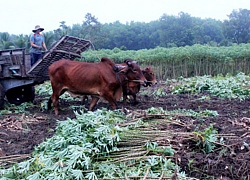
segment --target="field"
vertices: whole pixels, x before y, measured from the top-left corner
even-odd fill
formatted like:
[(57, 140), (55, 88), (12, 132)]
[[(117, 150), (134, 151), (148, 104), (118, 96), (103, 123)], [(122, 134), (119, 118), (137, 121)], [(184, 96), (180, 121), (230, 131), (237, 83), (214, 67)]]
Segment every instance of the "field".
[[(126, 124), (134, 122), (140, 118), (142, 121), (147, 122), (146, 128), (151, 131), (159, 131), (163, 135), (157, 140), (158, 146), (171, 146), (175, 151), (174, 155), (170, 157), (186, 174), (186, 176), (198, 179), (250, 179), (250, 99), (246, 98), (242, 100), (219, 97), (205, 91), (198, 93), (185, 93), (173, 94), (173, 88), (177, 82), (161, 82), (154, 86), (147, 88), (143, 87), (138, 95), (139, 103), (135, 105), (129, 101), (125, 106), (120, 102), (118, 102), (120, 108), (126, 115)], [(53, 111), (45, 110), (44, 103), (48, 97), (37, 93), (35, 100), (34, 105), (29, 105), (25, 108), (20, 110), (13, 106), (8, 107), (2, 114), (0, 118), (0, 165), (7, 167), (14, 163), (30, 157), (34, 147), (46, 140), (46, 138), (52, 137), (55, 132), (57, 121), (62, 121), (76, 116), (73, 110), (80, 110), (80, 99), (60, 100), (61, 111), (59, 116), (54, 116)], [(97, 105), (96, 109), (105, 108), (109, 109), (109, 105), (101, 102)], [(167, 137), (170, 131), (174, 134), (171, 138)], [(150, 108), (154, 111), (151, 115), (147, 113)], [(166, 110), (169, 113), (159, 113)], [(175, 177), (170, 178), (175, 179)]]

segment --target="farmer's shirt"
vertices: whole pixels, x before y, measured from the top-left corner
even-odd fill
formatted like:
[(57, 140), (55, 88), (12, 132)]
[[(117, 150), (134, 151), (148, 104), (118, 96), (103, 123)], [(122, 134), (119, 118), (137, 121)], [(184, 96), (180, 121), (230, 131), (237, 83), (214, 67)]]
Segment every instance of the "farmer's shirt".
[[(36, 45), (42, 47), (43, 41), (44, 43), (44, 38), (42, 34), (32, 34), (30, 37), (30, 41), (31, 41)], [(30, 53), (41, 54), (42, 52), (42, 48), (40, 49), (32, 46), (30, 50)]]

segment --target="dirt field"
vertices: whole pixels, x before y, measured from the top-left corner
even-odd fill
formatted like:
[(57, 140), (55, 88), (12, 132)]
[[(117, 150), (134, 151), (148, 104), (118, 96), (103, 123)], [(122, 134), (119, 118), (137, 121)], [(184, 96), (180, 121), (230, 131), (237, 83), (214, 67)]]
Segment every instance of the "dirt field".
[[(183, 141), (186, 145), (178, 149), (175, 154), (176, 162), (188, 176), (200, 179), (250, 179), (250, 104), (250, 100), (238, 101), (223, 99), (216, 97), (210, 97), (210, 99), (200, 100), (206, 94), (192, 95), (188, 94), (178, 95), (172, 95), (167, 86), (163, 84), (159, 84), (151, 88), (151, 92), (155, 89), (162, 88), (166, 95), (157, 99), (152, 96), (142, 95), (138, 95), (139, 104), (135, 105), (129, 103), (124, 107), (130, 110), (139, 109), (146, 109), (152, 107), (161, 107), (168, 110), (187, 109), (191, 109), (195, 111), (206, 110), (218, 111), (219, 116), (215, 117), (209, 117), (201, 119), (197, 119), (187, 116), (179, 117), (180, 121), (187, 125), (182, 127), (171, 126), (158, 128), (162, 130), (172, 128), (179, 132), (193, 132), (198, 126), (200, 130), (209, 127), (211, 123), (213, 126), (224, 139), (224, 144), (218, 144), (218, 148), (215, 148), (214, 152), (207, 154), (197, 150), (193, 141)], [(41, 111), (40, 105), (44, 98), (37, 96), (35, 100), (35, 107), (28, 109), (29, 113), (23, 114), (19, 114), (5, 115), (0, 117), (0, 163), (2, 158), (7, 156), (24, 155), (29, 154), (33, 151), (34, 147), (49, 137), (53, 135), (57, 120), (64, 120), (68, 117), (73, 118), (74, 114), (71, 105), (79, 105), (80, 101), (74, 101), (70, 102), (60, 101), (61, 110), (59, 116), (54, 116), (53, 111)], [(104, 107), (108, 107), (108, 104), (98, 103), (97, 108)], [(118, 106), (122, 107), (121, 101)]]

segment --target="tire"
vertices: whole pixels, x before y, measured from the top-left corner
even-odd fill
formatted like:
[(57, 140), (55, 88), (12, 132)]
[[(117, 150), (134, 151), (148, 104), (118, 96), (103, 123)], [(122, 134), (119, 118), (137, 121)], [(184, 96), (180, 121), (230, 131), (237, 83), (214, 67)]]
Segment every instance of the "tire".
[(7, 98), (9, 103), (17, 105), (19, 105), (25, 102), (33, 102), (35, 97), (35, 91), (34, 86), (27, 85), (29, 86), (25, 86), (13, 88), (7, 91), (6, 94)]
[(26, 102), (33, 102), (35, 98), (35, 90), (34, 86), (27, 86), (25, 90), (25, 94)]
[(2, 85), (0, 83), (0, 109), (2, 109), (4, 104), (5, 92), (5, 91)]

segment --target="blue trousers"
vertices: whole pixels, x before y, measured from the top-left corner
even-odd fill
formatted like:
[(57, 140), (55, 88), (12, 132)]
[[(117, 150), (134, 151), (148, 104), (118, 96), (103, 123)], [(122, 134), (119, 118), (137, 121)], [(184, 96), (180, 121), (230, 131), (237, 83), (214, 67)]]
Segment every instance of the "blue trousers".
[(31, 66), (33, 66), (38, 60), (42, 58), (42, 54), (31, 53), (30, 56), (31, 54)]

